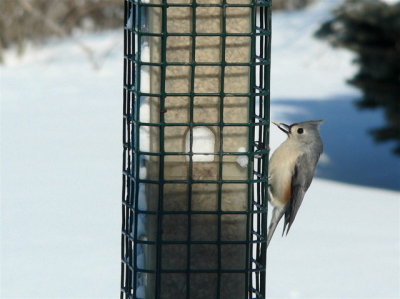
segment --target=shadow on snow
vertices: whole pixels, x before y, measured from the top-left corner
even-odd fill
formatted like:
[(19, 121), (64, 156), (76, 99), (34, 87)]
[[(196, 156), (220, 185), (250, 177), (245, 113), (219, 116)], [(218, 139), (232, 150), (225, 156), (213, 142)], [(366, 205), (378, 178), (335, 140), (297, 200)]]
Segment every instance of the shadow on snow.
[(353, 184), (396, 190), (400, 190), (400, 159), (391, 152), (392, 144), (388, 143), (375, 143), (369, 131), (385, 122), (382, 110), (360, 110), (354, 104), (354, 97), (344, 96), (337, 96), (324, 100), (276, 99), (271, 101), (271, 108), (273, 113), (274, 121), (283, 121), (291, 123), (309, 120), (323, 119), (325, 123), (321, 124), (321, 134), (324, 144), (324, 153), (327, 155), (320, 160), (316, 176), (322, 178)]

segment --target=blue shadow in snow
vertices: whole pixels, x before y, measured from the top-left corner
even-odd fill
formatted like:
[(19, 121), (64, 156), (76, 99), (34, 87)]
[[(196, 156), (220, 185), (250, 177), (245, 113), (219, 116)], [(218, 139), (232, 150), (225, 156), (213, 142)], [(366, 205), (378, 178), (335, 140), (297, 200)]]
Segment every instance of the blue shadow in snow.
[(324, 144), (324, 153), (329, 157), (328, 161), (320, 161), (317, 172), (317, 177), (353, 184), (396, 190), (400, 190), (400, 158), (392, 153), (393, 144), (387, 143), (376, 143), (368, 132), (372, 129), (381, 126), (385, 122), (382, 110), (360, 110), (354, 104), (354, 97), (344, 96), (336, 96), (329, 99), (316, 101), (308, 100), (273, 99), (271, 103), (271, 109), (273, 113), (275, 107), (279, 106), (284, 109), (277, 109), (277, 111), (288, 111), (273, 114), (276, 121), (286, 121), (291, 123), (309, 120), (316, 120), (323, 119), (325, 123), (321, 124), (321, 134)]

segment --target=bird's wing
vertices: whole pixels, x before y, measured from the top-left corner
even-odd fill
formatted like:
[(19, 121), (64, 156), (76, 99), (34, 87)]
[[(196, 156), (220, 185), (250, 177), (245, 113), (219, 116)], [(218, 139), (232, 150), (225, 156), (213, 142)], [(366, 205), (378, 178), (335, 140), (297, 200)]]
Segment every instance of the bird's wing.
[(283, 216), (285, 213), (285, 208), (283, 208), (275, 207), (273, 210), (272, 217), (268, 230), (267, 243), (267, 247), (268, 247), (276, 228), (280, 220)]
[(294, 171), (291, 182), (291, 197), (290, 204), (285, 212), (285, 219), (283, 231), (283, 235), (285, 233), (285, 229), (287, 228), (286, 233), (287, 234), (294, 220), (302, 202), (305, 194), (311, 183), (314, 174), (316, 163), (315, 159), (313, 159), (307, 154), (303, 154), (297, 159)]

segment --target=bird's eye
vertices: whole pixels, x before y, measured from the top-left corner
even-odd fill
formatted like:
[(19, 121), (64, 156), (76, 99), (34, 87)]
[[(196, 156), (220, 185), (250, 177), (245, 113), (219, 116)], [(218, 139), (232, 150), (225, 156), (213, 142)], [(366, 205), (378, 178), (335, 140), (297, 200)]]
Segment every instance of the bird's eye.
[(297, 128), (297, 133), (300, 134), (302, 134), (304, 132), (303, 128), (299, 128), (298, 130)]

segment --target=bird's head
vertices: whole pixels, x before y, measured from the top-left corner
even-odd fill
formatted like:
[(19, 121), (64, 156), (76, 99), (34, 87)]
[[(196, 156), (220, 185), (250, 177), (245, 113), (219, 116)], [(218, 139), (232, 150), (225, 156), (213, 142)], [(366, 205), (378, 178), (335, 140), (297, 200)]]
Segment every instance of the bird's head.
[(319, 127), (323, 120), (317, 120), (313, 121), (308, 121), (296, 123), (289, 125), (283, 123), (277, 122), (271, 122), (274, 124), (282, 131), (287, 134), (288, 138), (292, 138), (306, 142), (313, 141), (314, 138), (319, 138)]

